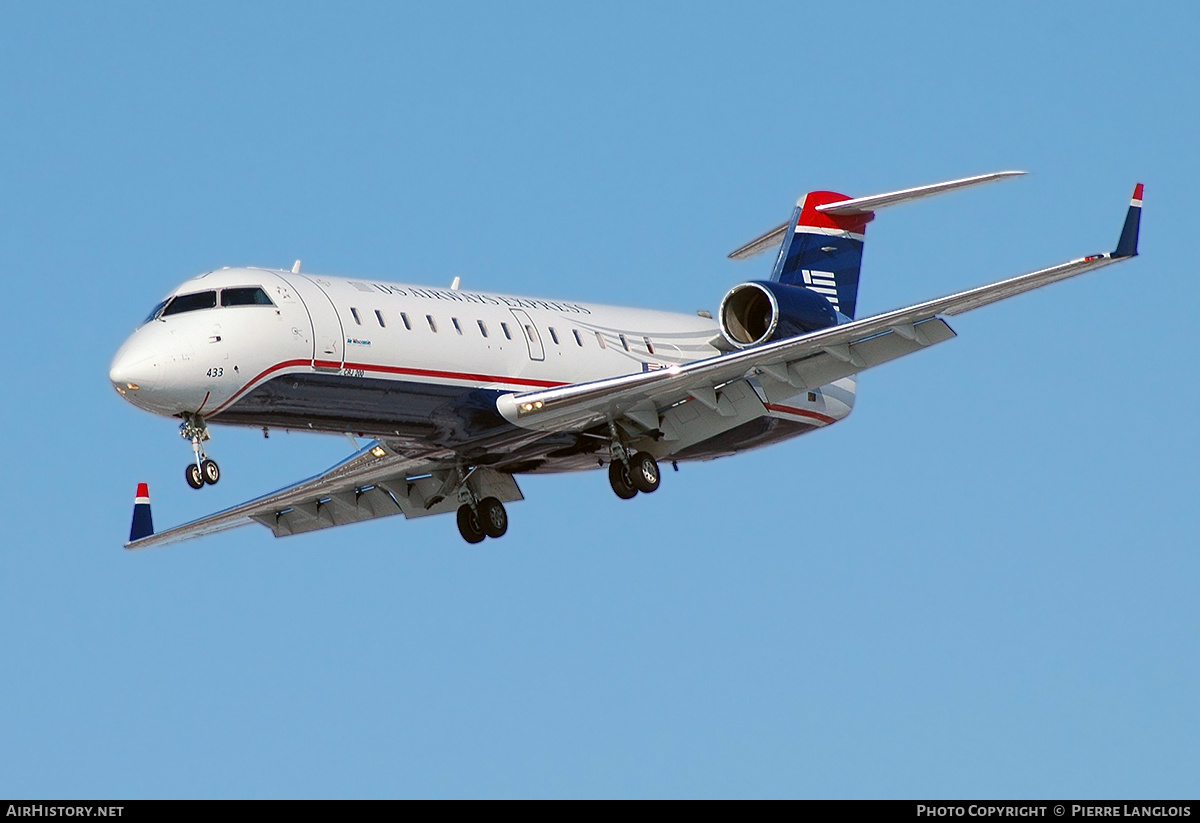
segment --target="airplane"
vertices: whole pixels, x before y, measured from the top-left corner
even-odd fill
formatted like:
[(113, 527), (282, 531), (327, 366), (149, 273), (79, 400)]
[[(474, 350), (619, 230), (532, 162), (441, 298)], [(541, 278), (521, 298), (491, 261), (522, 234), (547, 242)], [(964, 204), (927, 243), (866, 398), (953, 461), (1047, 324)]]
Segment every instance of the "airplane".
[(1136, 256), (1144, 185), (1137, 183), (1116, 249), (863, 319), (855, 315), (866, 226), (880, 209), (1025, 173), (1008, 170), (862, 198), (815, 190), (799, 199), (789, 219), (728, 255), (742, 260), (778, 246), (770, 278), (736, 284), (723, 296), (715, 319), (705, 310), (693, 315), (463, 290), (457, 277), (449, 289), (302, 273), (299, 260), (291, 270), (248, 267), (213, 270), (185, 282), (160, 301), (114, 356), (109, 377), (119, 395), (144, 410), (176, 418), (193, 454), (184, 479), (195, 490), (219, 482), (221, 471), (206, 449), (212, 424), (347, 434), (355, 453), (320, 474), (216, 513), (155, 533), (147, 485), (139, 483), (127, 549), (143, 549), (257, 523), (281, 537), (399, 514), (408, 518), (455, 513), (461, 537), (471, 544), (506, 534), (508, 503), (523, 499), (515, 475), (604, 469), (618, 498), (653, 493), (661, 483), (660, 464), (713, 459), (803, 435), (846, 419), (855, 405), (857, 373), (956, 337), (947, 318)]

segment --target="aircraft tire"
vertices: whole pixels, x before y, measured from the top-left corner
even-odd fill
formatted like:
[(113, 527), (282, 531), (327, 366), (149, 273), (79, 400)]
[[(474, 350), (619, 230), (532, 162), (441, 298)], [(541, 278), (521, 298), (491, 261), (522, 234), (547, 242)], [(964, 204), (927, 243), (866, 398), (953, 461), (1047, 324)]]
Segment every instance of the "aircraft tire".
[(657, 461), (651, 454), (643, 451), (635, 454), (631, 460), (631, 467), (630, 471), (631, 479), (638, 491), (645, 493), (651, 493), (658, 489), (661, 481), (661, 475)]
[(204, 483), (204, 477), (198, 465), (191, 463), (185, 469), (185, 477), (189, 486), (195, 489), (199, 489), (203, 487)]
[(609, 465), (609, 476), (610, 484), (618, 497), (622, 499), (631, 499), (638, 493), (638, 489), (634, 484), (631, 474), (622, 460), (613, 460)]
[(202, 463), (201, 467), (203, 476), (203, 481), (210, 485), (214, 485), (220, 480), (220, 469), (216, 462), (212, 460), (206, 459)]
[(494, 497), (486, 497), (478, 504), (479, 518), (483, 530), (488, 537), (495, 538), (501, 537), (507, 532), (508, 520), (507, 513), (501, 501)]
[(486, 535), (476, 514), (468, 505), (464, 504), (457, 510), (457, 523), (461, 535), (468, 544), (476, 544), (484, 540)]

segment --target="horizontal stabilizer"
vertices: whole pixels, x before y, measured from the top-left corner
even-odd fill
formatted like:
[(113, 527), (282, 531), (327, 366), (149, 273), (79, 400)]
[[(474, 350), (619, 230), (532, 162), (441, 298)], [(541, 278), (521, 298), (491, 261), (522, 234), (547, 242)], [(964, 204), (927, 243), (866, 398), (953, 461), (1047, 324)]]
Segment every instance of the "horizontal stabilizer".
[[(925, 197), (975, 185), (1027, 174), (1022, 171), (1002, 171), (872, 196), (840, 200), (816, 206), (815, 211), (828, 215), (850, 216), (855, 215), (870, 215), (874, 210)], [(727, 255), (732, 259), (747, 259), (777, 246), (781, 243), (792, 224), (790, 220), (776, 226)], [(805, 202), (802, 197), (797, 206)]]
[(1007, 178), (1027, 174), (1022, 171), (1002, 171), (934, 184), (883, 194), (851, 199), (817, 206), (817, 211), (828, 214), (845, 215), (870, 213), (878, 209), (954, 190)]
[(787, 220), (727, 255), (731, 259), (747, 259), (776, 246), (780, 244), (787, 230), (791, 226), (791, 221)]

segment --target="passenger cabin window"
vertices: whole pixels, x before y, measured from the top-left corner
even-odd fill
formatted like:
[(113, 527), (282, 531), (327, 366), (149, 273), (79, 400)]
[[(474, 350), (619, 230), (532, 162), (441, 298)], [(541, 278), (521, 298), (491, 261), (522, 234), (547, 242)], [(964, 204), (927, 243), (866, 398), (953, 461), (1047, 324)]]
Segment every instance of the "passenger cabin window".
[(573, 335), (576, 341), (578, 346), (582, 347), (583, 343), (582, 336), (578, 330), (573, 330)]
[(484, 338), (488, 337), (488, 330), (483, 320), (477, 320), (477, 323), (480, 330), (481, 334)]
[(411, 331), (412, 327), (409, 319), (406, 313), (400, 312), (400, 317), (406, 329), (407, 330)]
[(452, 324), (459, 335), (463, 334), (459, 321), (456, 317), (452, 317)]
[(255, 305), (264, 305), (269, 306), (274, 305), (265, 291), (259, 287), (239, 287), (222, 289), (220, 297), (220, 303), (222, 307)]
[(526, 324), (524, 327), (527, 335), (530, 342), (536, 342), (536, 335), (532, 325)]
[(606, 349), (607, 347), (605, 338), (601, 332), (597, 331), (595, 334), (599, 345), (601, 349)]
[(386, 324), (383, 315), (381, 311), (377, 309), (373, 311), (381, 328), (386, 327)]
[(358, 312), (356, 308), (351, 308), (350, 310), (353, 318), (356, 324), (362, 325), (360, 317)]
[(215, 290), (177, 296), (171, 299), (162, 312), (162, 316), (168, 316), (198, 310), (214, 308), (217, 302)]
[(630, 347), (627, 339), (624, 334), (620, 334), (619, 339), (625, 351), (630, 351)]
[(648, 353), (652, 355), (655, 353), (653, 345), (650, 339), (644, 336), (643, 339)]
[(507, 339), (511, 340), (512, 336), (510, 330), (506, 322), (501, 322), (501, 327), (504, 334)]
[(548, 329), (553, 342), (556, 344), (559, 344), (559, 339), (557, 335), (556, 330), (552, 327)]
[(437, 333), (437, 328), (436, 323), (432, 315), (426, 315), (427, 322), (432, 332)]

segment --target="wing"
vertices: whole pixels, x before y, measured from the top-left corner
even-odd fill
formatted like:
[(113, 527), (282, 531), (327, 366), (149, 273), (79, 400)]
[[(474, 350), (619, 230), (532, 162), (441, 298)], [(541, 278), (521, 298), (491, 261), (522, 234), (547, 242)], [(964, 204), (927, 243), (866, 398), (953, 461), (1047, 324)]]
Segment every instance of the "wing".
[(131, 540), (125, 547), (129, 549), (149, 548), (256, 523), (266, 526), (278, 537), (398, 514), (414, 517), (452, 512), (461, 504), (454, 492), (464, 479), (479, 497), (493, 496), (505, 503), (523, 498), (512, 476), (479, 466), (460, 478), (452, 453), (432, 453), (414, 457), (395, 452), (385, 443), (376, 441), (320, 474), (274, 492), (162, 532)]
[(744, 378), (755, 377), (763, 386), (769, 400), (782, 399), (808, 387), (818, 387), (956, 336), (944, 319), (1059, 281), (1135, 257), (1143, 187), (1138, 184), (1116, 251), (1093, 255), (981, 287), (803, 335), (667, 369), (539, 391), (505, 395), (498, 399), (499, 410), (509, 421), (526, 428), (545, 430), (580, 430), (623, 417), (648, 430), (661, 429), (671, 441), (670, 418), (664, 412), (691, 397), (721, 416), (733, 417), (739, 414), (738, 403), (747, 393), (740, 383)]

